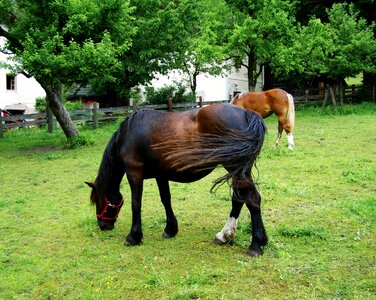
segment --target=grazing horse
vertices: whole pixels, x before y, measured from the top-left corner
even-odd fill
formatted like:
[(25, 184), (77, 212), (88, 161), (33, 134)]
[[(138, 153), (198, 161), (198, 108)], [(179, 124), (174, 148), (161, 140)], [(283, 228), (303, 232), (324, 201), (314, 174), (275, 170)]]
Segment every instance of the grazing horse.
[(260, 151), (264, 140), (265, 126), (262, 118), (257, 114), (229, 104), (220, 104), (182, 112), (164, 112), (149, 110), (139, 110), (122, 123), (110, 140), (104, 152), (98, 174), (94, 183), (85, 182), (92, 188), (91, 200), (96, 206), (97, 223), (101, 230), (112, 230), (124, 200), (119, 190), (122, 179), (125, 173), (131, 190), (132, 223), (130, 232), (126, 238), (125, 244), (129, 246), (140, 244), (143, 237), (141, 221), (141, 206), (144, 179), (155, 178), (159, 189), (160, 198), (166, 212), (166, 225), (162, 237), (167, 238), (174, 237), (178, 231), (178, 223), (172, 208), (169, 181), (186, 183), (196, 181), (206, 176), (218, 165), (222, 165), (228, 173), (215, 181), (214, 186), (229, 180), (233, 191), (232, 200), (232, 209), (224, 227), (216, 236), (214, 241), (219, 244), (228, 244), (235, 236), (237, 219), (244, 203), (251, 213), (252, 241), (247, 252), (249, 256), (257, 256), (263, 253), (262, 247), (268, 242), (261, 216), (260, 204), (261, 199), (252, 178), (251, 170)]
[[(279, 144), (283, 128), (286, 132), (288, 140), (288, 149), (293, 150), (294, 148), (293, 130), (295, 121), (295, 112), (294, 101), (292, 95), (281, 89), (273, 89), (262, 92), (247, 92), (238, 94), (232, 99), (230, 103), (248, 110), (254, 111), (260, 114), (264, 119), (274, 113), (278, 116), (278, 133), (276, 141), (276, 145)], [(285, 119), (287, 114), (287, 120)]]

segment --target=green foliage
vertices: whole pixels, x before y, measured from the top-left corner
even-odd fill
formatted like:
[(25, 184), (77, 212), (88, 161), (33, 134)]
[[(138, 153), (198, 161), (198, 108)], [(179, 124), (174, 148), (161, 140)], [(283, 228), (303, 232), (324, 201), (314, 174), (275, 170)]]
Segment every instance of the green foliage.
[[(234, 13), (234, 27), (228, 45), (228, 51), (233, 59), (246, 57), (247, 61), (241, 62), (248, 70), (250, 80), (249, 85), (250, 89), (254, 89), (258, 75), (260, 71), (258, 66), (272, 62), (274, 68), (288, 73), (293, 68), (294, 60), (291, 53), (287, 50), (296, 36), (295, 21), (291, 6), (288, 1), (272, 0), (258, 0), (253, 2), (236, 1), (232, 1)], [(285, 55), (281, 56), (282, 51)]]
[(82, 110), (83, 108), (83, 104), (79, 101), (66, 101), (65, 104), (65, 106), (68, 111), (75, 110)]
[(95, 144), (94, 143), (94, 141), (87, 137), (81, 136), (77, 136), (79, 137), (74, 137), (68, 138), (67, 143), (67, 148), (72, 149), (79, 148), (77, 147), (82, 147)]
[(228, 66), (225, 61), (228, 57), (226, 45), (228, 38), (232, 28), (232, 23), (228, 21), (231, 19), (231, 12), (226, 4), (224, 0), (195, 0), (192, 4), (192, 0), (186, 0), (181, 2), (179, 9), (181, 17), (184, 22), (185, 37), (184, 42), (184, 50), (177, 59), (176, 68), (181, 69), (186, 76), (192, 92), (196, 93), (196, 79), (198, 75), (204, 73), (214, 75), (221, 74)]
[(35, 107), (37, 111), (42, 112), (46, 112), (46, 101), (45, 97), (38, 97), (40, 98), (36, 98), (36, 102)]
[(307, 25), (302, 27), (300, 31), (299, 37), (295, 42), (293, 49), (295, 56), (301, 67), (295, 69), (299, 72), (312, 75), (323, 74), (330, 78), (338, 80), (347, 77), (356, 75), (362, 72), (375, 72), (374, 60), (376, 59), (376, 41), (373, 36), (373, 25), (369, 26), (364, 19), (358, 17), (358, 13), (352, 4), (334, 4), (332, 8), (327, 11), (328, 15), (328, 22), (323, 22), (319, 19), (311, 19)]
[(174, 83), (173, 85), (161, 87), (162, 88), (155, 88), (151, 86), (146, 88), (146, 104), (167, 104), (169, 98), (171, 97), (173, 103), (177, 103), (194, 102), (195, 100), (195, 96), (192, 92), (188, 91), (184, 85), (180, 83)]

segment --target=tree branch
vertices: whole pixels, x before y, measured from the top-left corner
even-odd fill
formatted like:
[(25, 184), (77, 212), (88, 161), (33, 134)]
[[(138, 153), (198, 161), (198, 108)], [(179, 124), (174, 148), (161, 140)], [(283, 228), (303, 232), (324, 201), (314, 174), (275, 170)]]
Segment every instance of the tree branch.
[(0, 36), (2, 36), (6, 38), (10, 43), (13, 47), (11, 48), (16, 48), (23, 49), (23, 47), (21, 43), (15, 38), (6, 30), (0, 25)]
[(22, 74), (26, 77), (29, 78), (33, 77), (31, 75), (24, 70), (19, 73)]

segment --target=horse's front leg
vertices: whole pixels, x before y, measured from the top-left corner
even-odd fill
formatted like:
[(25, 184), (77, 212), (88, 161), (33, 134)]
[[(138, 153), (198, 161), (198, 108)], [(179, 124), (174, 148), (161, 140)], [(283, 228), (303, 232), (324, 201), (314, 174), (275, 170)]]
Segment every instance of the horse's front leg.
[(132, 213), (132, 224), (130, 232), (126, 238), (125, 245), (130, 246), (137, 245), (141, 243), (143, 235), (142, 231), (141, 214), (142, 199), (143, 185), (143, 178), (140, 174), (136, 173), (127, 173), (127, 177), (131, 190), (132, 201), (131, 199)]
[(160, 196), (165, 209), (166, 215), (166, 226), (164, 231), (162, 235), (163, 238), (170, 238), (175, 236), (178, 232), (178, 223), (173, 211), (171, 203), (171, 197), (169, 185), (168, 180), (157, 178), (156, 180), (158, 185)]

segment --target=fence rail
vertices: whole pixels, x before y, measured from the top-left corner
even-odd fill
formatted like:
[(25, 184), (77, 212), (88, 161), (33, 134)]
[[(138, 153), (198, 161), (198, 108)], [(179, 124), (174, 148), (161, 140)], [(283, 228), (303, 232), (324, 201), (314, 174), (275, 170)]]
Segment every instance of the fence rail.
[[(139, 109), (148, 109), (168, 111), (169, 110), (180, 111), (217, 103), (225, 103), (229, 101), (224, 100), (222, 101), (211, 101), (205, 102), (203, 101), (195, 103), (180, 103), (172, 104), (169, 108), (169, 104), (155, 105), (124, 106), (118, 107), (99, 108), (95, 104), (92, 109), (74, 110), (68, 112), (73, 122), (88, 122), (92, 123), (94, 128), (97, 128), (99, 121), (103, 121), (124, 118)], [(57, 121), (53, 118), (49, 120), (47, 111), (42, 113), (28, 114), (22, 114), (5, 116), (0, 112), (0, 138), (2, 138), (4, 130), (22, 127), (27, 127), (49, 125), (49, 131), (52, 132), (52, 123)]]
[[(178, 111), (190, 109), (206, 105), (229, 102), (228, 100), (210, 101), (202, 101), (200, 97), (199, 102), (185, 103), (172, 103), (170, 98), (166, 104), (158, 105), (147, 105), (114, 107), (104, 108), (98, 108), (97, 103), (92, 109), (88, 109), (69, 111), (70, 116), (73, 122), (92, 122), (94, 128), (97, 128), (99, 121), (111, 120), (120, 118), (124, 118), (133, 112), (140, 109), (149, 109), (169, 111)], [(37, 126), (48, 125), (49, 132), (52, 132), (53, 128), (53, 122), (56, 122), (52, 116), (53, 114), (43, 113), (28, 114), (5, 116), (0, 112), (0, 138), (2, 138), (4, 130), (13, 128)], [(312, 89), (308, 90), (293, 91), (295, 103), (306, 103), (312, 101), (321, 101), (325, 99), (327, 91), (323, 89)], [(344, 89), (344, 98), (346, 102), (353, 101), (357, 99), (360, 87), (358, 86), (352, 86)]]

